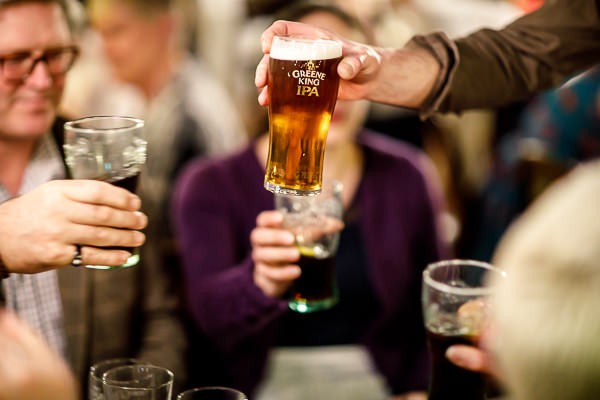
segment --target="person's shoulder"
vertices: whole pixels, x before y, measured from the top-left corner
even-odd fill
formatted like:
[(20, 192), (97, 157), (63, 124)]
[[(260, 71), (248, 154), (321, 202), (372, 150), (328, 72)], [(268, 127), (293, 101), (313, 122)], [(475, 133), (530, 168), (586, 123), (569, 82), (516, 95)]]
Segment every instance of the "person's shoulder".
[(172, 201), (174, 209), (183, 210), (197, 208), (201, 204), (222, 205), (226, 203), (236, 202), (234, 199), (242, 199), (250, 193), (256, 182), (260, 182), (264, 173), (260, 168), (252, 144), (229, 155), (194, 159), (186, 164), (177, 177), (172, 195)]

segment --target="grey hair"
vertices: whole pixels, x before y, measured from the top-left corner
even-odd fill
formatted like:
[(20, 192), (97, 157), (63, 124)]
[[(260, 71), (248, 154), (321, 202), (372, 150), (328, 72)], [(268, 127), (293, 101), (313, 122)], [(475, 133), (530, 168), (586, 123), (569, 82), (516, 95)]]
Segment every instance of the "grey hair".
[(539, 399), (550, 400), (584, 400), (600, 398), (600, 315), (597, 309), (600, 297), (600, 221), (597, 217), (598, 204), (600, 204), (600, 161), (593, 161), (579, 167), (545, 191), (542, 195), (509, 230), (501, 242), (494, 257), (494, 263), (507, 271), (507, 279), (493, 283), (495, 288), (492, 346), (512, 398), (519, 400)]
[(0, 0), (0, 9), (4, 7), (18, 4), (31, 3), (54, 3), (60, 6), (66, 18), (70, 30), (73, 35), (78, 35), (82, 31), (86, 24), (85, 11), (80, 3), (76, 0)]

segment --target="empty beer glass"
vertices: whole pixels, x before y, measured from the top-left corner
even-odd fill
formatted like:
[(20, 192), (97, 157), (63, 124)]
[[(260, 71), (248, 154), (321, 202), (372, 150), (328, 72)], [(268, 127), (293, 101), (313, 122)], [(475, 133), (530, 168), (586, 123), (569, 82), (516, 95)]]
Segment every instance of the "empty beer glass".
[(174, 376), (172, 372), (166, 368), (157, 366), (140, 364), (122, 366), (113, 368), (104, 373), (103, 378), (103, 388), (105, 400), (171, 400)]
[[(124, 188), (135, 193), (142, 166), (145, 164), (147, 143), (143, 136), (144, 121), (135, 118), (115, 116), (93, 116), (67, 122), (64, 126), (65, 132), (64, 149), (70, 176), (75, 179), (87, 179), (102, 180)], [(134, 266), (139, 262), (138, 248), (122, 248), (132, 254), (125, 264), (117, 267), (112, 267), (96, 265), (86, 265), (87, 268), (105, 269)]]
[(273, 192), (295, 195), (312, 195), (320, 192), (322, 183), (322, 174), (325, 145), (331, 118), (337, 98), (339, 83), (337, 67), (342, 55), (341, 43), (330, 40), (312, 40), (290, 36), (275, 36), (272, 43), (268, 77), (268, 89), (270, 98), (269, 113), (269, 150), (264, 183), (265, 188)]
[(486, 379), (483, 374), (458, 367), (446, 358), (445, 354), (448, 347), (457, 344), (476, 345), (488, 319), (489, 313), (488, 298), (492, 289), (486, 285), (488, 273), (504, 276), (504, 272), (487, 263), (470, 260), (446, 260), (430, 264), (423, 273), (422, 304), (430, 354), (431, 368), (429, 387), (429, 400), (459, 399), (464, 400), (482, 400), (486, 398)]
[(342, 217), (343, 209), (341, 198), (342, 184), (336, 181), (324, 183), (322, 192), (314, 196), (300, 196), (281, 194), (275, 194), (275, 201), (276, 209), (282, 212), (284, 217), (283, 227), (294, 234), (296, 244), (301, 254), (298, 264), (301, 270), (301, 276), (294, 281), (289, 292), (289, 306), (292, 310), (303, 313), (329, 308), (338, 302), (338, 297), (334, 261), (339, 241), (340, 232), (343, 227)]
[(88, 400), (104, 400), (103, 389), (103, 383), (102, 379), (105, 372), (116, 367), (139, 364), (147, 364), (144, 362), (134, 358), (114, 358), (101, 361), (91, 366), (89, 371), (88, 388)]

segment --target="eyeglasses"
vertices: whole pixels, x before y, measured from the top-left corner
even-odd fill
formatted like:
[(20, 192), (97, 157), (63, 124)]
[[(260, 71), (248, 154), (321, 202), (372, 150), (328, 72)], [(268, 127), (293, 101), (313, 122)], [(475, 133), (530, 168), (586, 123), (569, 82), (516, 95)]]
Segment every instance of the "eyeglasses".
[(3, 78), (8, 81), (24, 81), (32, 72), (39, 61), (44, 61), (50, 76), (55, 77), (64, 74), (70, 69), (78, 55), (80, 50), (75, 46), (60, 47), (47, 49), (40, 51), (24, 51), (0, 56), (0, 71)]

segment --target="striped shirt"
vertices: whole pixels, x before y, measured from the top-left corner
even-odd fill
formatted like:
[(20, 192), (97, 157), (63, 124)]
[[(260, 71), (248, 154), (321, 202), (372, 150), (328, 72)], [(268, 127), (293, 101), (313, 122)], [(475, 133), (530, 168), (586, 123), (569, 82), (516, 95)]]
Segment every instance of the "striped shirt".
[[(64, 330), (63, 312), (56, 270), (33, 274), (21, 274), (11, 273), (9, 278), (2, 280), (2, 286), (7, 308), (12, 310), (45, 338), (52, 348), (60, 354), (66, 355), (66, 341)], [(18, 195), (22, 195), (42, 184), (51, 180), (65, 178), (65, 173), (62, 158), (50, 134), (41, 139), (36, 147), (26, 170)], [(12, 196), (0, 183), (0, 203), (9, 200)]]

